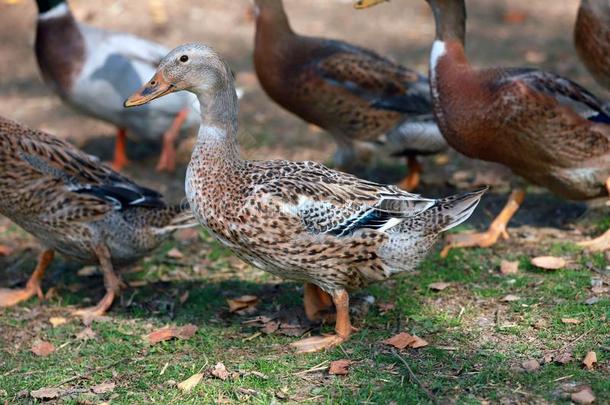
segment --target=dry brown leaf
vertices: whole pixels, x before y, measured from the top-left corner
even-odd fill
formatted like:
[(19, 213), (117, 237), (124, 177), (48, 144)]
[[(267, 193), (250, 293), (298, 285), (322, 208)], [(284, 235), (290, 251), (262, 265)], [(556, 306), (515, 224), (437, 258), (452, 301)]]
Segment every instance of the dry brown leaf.
[(183, 304), (188, 300), (189, 296), (190, 295), (188, 290), (182, 294), (180, 295), (179, 300), (180, 303)]
[(184, 392), (189, 392), (201, 381), (203, 377), (203, 373), (196, 373), (185, 380), (177, 384), (178, 389), (179, 389)]
[(571, 394), (571, 400), (576, 403), (582, 405), (586, 405), (590, 404), (594, 402), (596, 398), (591, 388), (587, 386), (576, 392)]
[(500, 301), (507, 302), (512, 302), (517, 301), (521, 299), (519, 296), (511, 294), (509, 294), (500, 299), (502, 300)]
[(554, 361), (561, 364), (566, 364), (572, 361), (573, 360), (572, 353), (570, 352), (565, 352), (555, 356), (554, 357)]
[(561, 321), (562, 323), (567, 324), (579, 324), (582, 322), (578, 319), (572, 318), (562, 318)]
[(378, 307), (381, 314), (384, 314), (389, 311), (394, 309), (395, 308), (395, 304), (393, 303), (378, 303)]
[(251, 295), (245, 295), (240, 297), (232, 299), (228, 299), (226, 300), (229, 306), (229, 311), (234, 312), (241, 311), (246, 309), (253, 308), (258, 304), (259, 298), (255, 296)]
[(556, 270), (564, 268), (567, 264), (566, 260), (560, 257), (548, 256), (541, 256), (530, 259), (533, 265), (546, 270)]
[(41, 389), (31, 391), (30, 394), (33, 398), (42, 399), (51, 399), (58, 398), (62, 393), (64, 391), (58, 388), (49, 387), (45, 387), (43, 388), (39, 388)]
[(92, 329), (91, 327), (86, 327), (80, 332), (76, 334), (76, 338), (79, 340), (88, 340), (96, 338), (96, 334)]
[(330, 364), (329, 369), (329, 374), (338, 375), (347, 375), (349, 371), (349, 368), (353, 361), (345, 359), (341, 359), (341, 360), (332, 361)]
[(274, 333), (275, 332), (279, 329), (280, 323), (276, 321), (271, 321), (266, 323), (265, 323), (262, 329), (261, 329), (263, 333), (270, 334)]
[(383, 341), (382, 343), (393, 346), (401, 350), (407, 347), (418, 348), (423, 347), (429, 345), (426, 341), (414, 335), (411, 335), (405, 332), (402, 332), (388, 339)]
[(584, 358), (582, 362), (584, 366), (588, 369), (592, 369), (595, 363), (597, 363), (597, 357), (595, 352), (593, 351), (589, 351)]
[(537, 360), (533, 359), (525, 361), (522, 364), (523, 369), (525, 369), (527, 371), (532, 372), (537, 370), (540, 368), (540, 364)]
[(49, 355), (55, 351), (55, 348), (53, 344), (49, 342), (37, 340), (38, 341), (35, 341), (31, 348), (31, 350), (35, 355), (44, 357)]
[(441, 291), (451, 286), (451, 283), (447, 282), (436, 282), (428, 285), (428, 288), (434, 291)]
[(67, 323), (67, 319), (63, 317), (53, 317), (49, 318), (49, 320), (50, 324), (54, 327), (56, 327), (64, 324)]
[(114, 382), (104, 382), (91, 387), (92, 391), (96, 394), (104, 394), (113, 391), (116, 385)]
[(196, 226), (191, 228), (182, 229), (174, 233), (174, 237), (176, 240), (184, 242), (189, 241), (196, 239), (199, 235), (199, 231)]
[(229, 373), (226, 368), (224, 364), (222, 362), (218, 362), (214, 367), (211, 372), (212, 375), (224, 381), (228, 378), (229, 378)]
[(519, 263), (518, 261), (510, 261), (502, 260), (500, 267), (500, 272), (505, 275), (514, 274), (518, 273)]
[(192, 324), (188, 324), (180, 327), (173, 327), (165, 328), (154, 331), (150, 333), (144, 337), (150, 344), (155, 344), (167, 340), (174, 338), (184, 339), (188, 339), (192, 337), (197, 331), (198, 327)]
[(184, 254), (178, 249), (174, 247), (166, 253), (167, 257), (175, 259), (180, 259), (184, 258)]

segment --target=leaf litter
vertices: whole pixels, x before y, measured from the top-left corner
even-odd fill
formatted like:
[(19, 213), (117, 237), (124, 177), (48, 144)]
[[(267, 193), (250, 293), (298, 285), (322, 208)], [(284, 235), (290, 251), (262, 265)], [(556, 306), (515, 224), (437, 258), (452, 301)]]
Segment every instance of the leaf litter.
[(187, 339), (191, 338), (195, 334), (198, 329), (198, 327), (192, 324), (188, 324), (183, 326), (177, 327), (168, 327), (157, 330), (150, 333), (144, 336), (144, 338), (149, 344), (153, 345), (157, 343), (175, 338), (182, 339)]

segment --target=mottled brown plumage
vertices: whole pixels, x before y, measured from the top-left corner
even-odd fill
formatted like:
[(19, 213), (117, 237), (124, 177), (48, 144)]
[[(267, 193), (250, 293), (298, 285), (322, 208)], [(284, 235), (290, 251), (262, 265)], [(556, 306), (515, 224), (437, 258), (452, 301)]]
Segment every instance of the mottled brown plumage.
[[(114, 274), (113, 267), (132, 263), (149, 253), (170, 235), (177, 228), (195, 225), (194, 219), (188, 205), (167, 207), (157, 192), (140, 186), (103, 165), (95, 158), (82, 152), (66, 142), (43, 132), (30, 129), (0, 116), (0, 212), (39, 240), (48, 251), (40, 257), (47, 265), (53, 257), (51, 252), (56, 251), (82, 263), (101, 263), (108, 291), (104, 301), (91, 312), (98, 314), (104, 312), (113, 300), (107, 297), (118, 292), (118, 280)], [(0, 290), (0, 305), (12, 305), (30, 296), (40, 290), (39, 283), (44, 267), (36, 276), (38, 283), (21, 291)]]
[(441, 232), (466, 220), (479, 202), (482, 191), (435, 200), (408, 193), (397, 188), (362, 180), (354, 176), (332, 170), (316, 162), (268, 161), (250, 161), (241, 159), (236, 142), (238, 105), (230, 69), (216, 52), (201, 44), (189, 44), (176, 48), (163, 59), (154, 78), (142, 89), (125, 102), (127, 106), (140, 105), (172, 91), (187, 90), (197, 94), (201, 104), (202, 124), (187, 172), (186, 194), (198, 220), (220, 241), (248, 263), (282, 277), (313, 284), (331, 296), (337, 308), (337, 336), (301, 342), (299, 348), (304, 351), (311, 351), (334, 345), (347, 338), (351, 332), (347, 315), (347, 291), (387, 278), (394, 274), (414, 269), (432, 247)]
[(576, 49), (582, 62), (601, 85), (610, 91), (610, 1), (606, 0), (581, 0), (574, 31), (574, 38)]
[(445, 143), (433, 120), (427, 79), (415, 72), (365, 49), (341, 41), (297, 35), (291, 28), (280, 0), (255, 0), (258, 10), (254, 57), (256, 72), (262, 86), (269, 96), (280, 105), (308, 122), (315, 124), (329, 131), (335, 138), (339, 146), (335, 162), (343, 166), (355, 158), (360, 160), (374, 151), (385, 155), (414, 156), (418, 154), (435, 153), (445, 148)]
[[(521, 68), (499, 68), (477, 69), (471, 66), (465, 54), (464, 45), (466, 10), (463, 0), (428, 0), (436, 20), (436, 38), (431, 52), (430, 77), (435, 116), (444, 136), (452, 147), (470, 157), (501, 163), (509, 167), (517, 174), (566, 198), (577, 200), (608, 196), (607, 180), (610, 176), (610, 115), (598, 99), (576, 83), (551, 73)], [(494, 243), (500, 235), (506, 236), (506, 223), (510, 218), (511, 213), (495, 224), (487, 233), (471, 236), (456, 245), (463, 246), (487, 246)], [(597, 248), (609, 248), (605, 242)], [(518, 204), (522, 197), (514, 199)]]

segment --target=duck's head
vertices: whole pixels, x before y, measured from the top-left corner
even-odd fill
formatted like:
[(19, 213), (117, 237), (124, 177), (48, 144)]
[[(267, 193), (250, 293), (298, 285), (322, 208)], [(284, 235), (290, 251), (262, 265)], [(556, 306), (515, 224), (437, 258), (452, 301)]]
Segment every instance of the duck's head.
[(211, 95), (230, 85), (232, 81), (232, 72), (222, 58), (212, 48), (200, 43), (192, 43), (178, 46), (162, 59), (153, 77), (123, 103), (125, 107), (132, 107), (145, 104), (153, 100), (174, 92), (185, 90), (200, 95)]

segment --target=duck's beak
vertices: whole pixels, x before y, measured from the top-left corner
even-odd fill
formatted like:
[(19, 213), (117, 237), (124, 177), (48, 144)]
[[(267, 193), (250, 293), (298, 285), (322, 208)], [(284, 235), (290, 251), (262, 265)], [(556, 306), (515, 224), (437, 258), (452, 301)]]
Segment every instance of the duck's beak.
[(385, 2), (389, 2), (391, 0), (359, 0), (355, 2), (354, 7), (354, 8), (358, 9), (362, 9), (369, 8), (381, 3)]
[(176, 91), (176, 89), (174, 85), (165, 80), (161, 71), (158, 71), (149, 82), (144, 85), (137, 91), (124, 101), (124, 107), (131, 107), (143, 105), (155, 99)]

